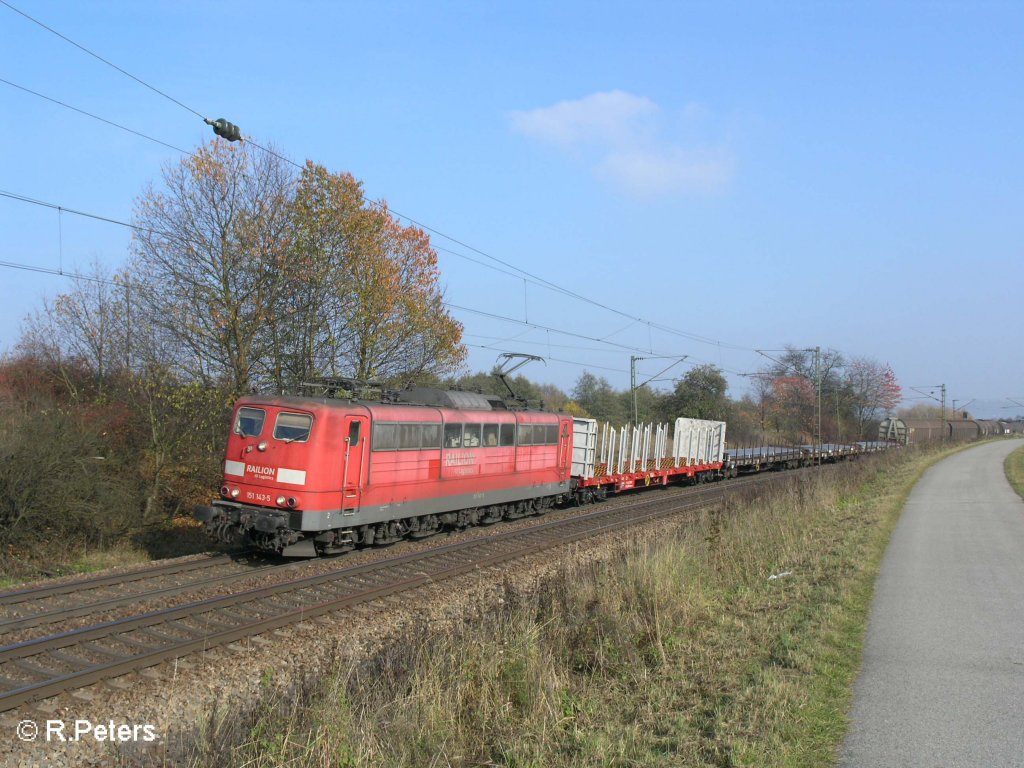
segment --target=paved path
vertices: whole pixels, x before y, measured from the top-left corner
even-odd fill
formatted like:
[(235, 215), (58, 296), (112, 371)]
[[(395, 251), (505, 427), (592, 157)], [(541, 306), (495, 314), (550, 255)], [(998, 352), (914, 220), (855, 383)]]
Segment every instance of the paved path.
[(855, 687), (851, 728), (839, 757), (842, 768), (924, 767), (933, 768), (1024, 766), (1024, 504), (1004, 479), (1003, 459), (1022, 442), (1013, 440), (982, 445), (950, 457), (931, 468), (915, 486), (885, 554), (872, 603), (862, 671)]

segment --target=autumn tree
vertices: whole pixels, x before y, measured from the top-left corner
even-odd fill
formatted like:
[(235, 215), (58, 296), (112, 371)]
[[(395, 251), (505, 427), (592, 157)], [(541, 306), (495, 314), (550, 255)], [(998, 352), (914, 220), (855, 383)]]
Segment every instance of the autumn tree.
[(296, 180), (285, 162), (271, 153), (215, 142), (165, 172), (161, 190), (151, 189), (137, 203), (132, 278), (138, 282), (141, 304), (174, 365), (190, 379), (225, 385), (233, 393), (260, 387), (283, 391), (318, 375), (402, 383), (421, 375), (454, 371), (464, 358), (460, 326), (445, 309), (436, 255), (422, 229), (402, 226), (383, 204), (366, 202), (361, 183), (348, 173), (334, 173), (308, 162)]
[(324, 167), (307, 162), (301, 174), (292, 208), (292, 235), (286, 280), (278, 311), (268, 319), (266, 330), (271, 351), (268, 362), (268, 374), (276, 390), (283, 391), (299, 383), (321, 376), (352, 375), (344, 356), (349, 342), (349, 311), (346, 306), (352, 285), (350, 267), (367, 251), (367, 233), (373, 226), (372, 215), (366, 206), (361, 183), (349, 173), (331, 174)]
[[(132, 282), (123, 273), (114, 275), (96, 265), (90, 271), (75, 279), (70, 288), (26, 320), (11, 370), (33, 369), (40, 378), (36, 386), (50, 390), (49, 408), (72, 414), (94, 426), (95, 453), (109, 457), (102, 466), (109, 467), (120, 461), (132, 466), (125, 479), (134, 483), (132, 495), (121, 494), (120, 501), (129, 504), (119, 509), (112, 501), (108, 511), (128, 521), (127, 530), (164, 519), (216, 483), (218, 462), (212, 453), (221, 449), (229, 402), (226, 394), (193, 381), (187, 382), (161, 362), (162, 353), (144, 312), (132, 309)], [(57, 478), (69, 477), (70, 466), (57, 470)], [(71, 429), (79, 421), (69, 420), (60, 428)]]
[(401, 386), (428, 372), (440, 374), (456, 370), (465, 358), (465, 348), (461, 343), (462, 325), (448, 314), (439, 282), (440, 275), (436, 255), (425, 232), (414, 226), (403, 227), (383, 205), (370, 210), (368, 228), (359, 236), (359, 249), (346, 266), (347, 289), (343, 308), (346, 331), (340, 357), (356, 379), (377, 379)]
[(74, 279), (72, 290), (45, 301), (43, 307), (24, 320), (18, 346), (22, 355), (44, 361), (62, 377), (70, 393), (75, 396), (80, 378), (71, 374), (72, 368), (89, 370), (92, 388), (101, 390), (112, 371), (125, 364), (123, 357), (124, 322), (121, 314), (124, 305), (123, 297), (116, 296), (109, 273), (95, 264), (90, 274)]
[(901, 388), (891, 367), (866, 357), (857, 357), (848, 364), (845, 378), (850, 394), (850, 404), (858, 435), (863, 438), (869, 422), (893, 411), (901, 400)]
[[(822, 433), (826, 431), (829, 413), (826, 409), (825, 403), (839, 404), (844, 399), (842, 371), (844, 363), (842, 355), (834, 350), (813, 350), (788, 347), (759, 374), (770, 382), (771, 391), (767, 403), (767, 414), (782, 437), (791, 440), (812, 440), (817, 433), (817, 423), (819, 400), (819, 385), (822, 422)], [(837, 435), (839, 428), (838, 419), (831, 431)]]
[(168, 361), (186, 376), (208, 384), (222, 384), (235, 393), (246, 391), (264, 379), (270, 351), (267, 326), (281, 309), (281, 297), (289, 278), (287, 261), (291, 242), (291, 205), (294, 181), (284, 160), (275, 155), (247, 146), (213, 141), (179, 163), (164, 169), (162, 188), (150, 188), (136, 203), (130, 274), (141, 306)]

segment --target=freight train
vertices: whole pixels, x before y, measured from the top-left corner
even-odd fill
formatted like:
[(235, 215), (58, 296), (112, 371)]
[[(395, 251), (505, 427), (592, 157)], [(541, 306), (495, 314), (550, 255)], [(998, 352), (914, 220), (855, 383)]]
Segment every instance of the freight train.
[(993, 420), (951, 419), (904, 419), (890, 417), (883, 420), (879, 426), (879, 440), (908, 445), (951, 440), (956, 441), (977, 439), (983, 437), (1014, 434), (1021, 431), (1019, 422), (1009, 422)]
[[(311, 557), (431, 535), (436, 532), (544, 513), (555, 505), (599, 501), (614, 493), (640, 487), (713, 482), (742, 472), (807, 464), (816, 454), (812, 447), (790, 449), (762, 448), (730, 455), (725, 448), (725, 422), (680, 418), (673, 424), (628, 425), (620, 429), (560, 413), (510, 407), (502, 398), (469, 392), (416, 388), (376, 401), (329, 397), (247, 396), (236, 402), (224, 463), (224, 479), (219, 498), (193, 512), (210, 534), (223, 543), (245, 543), (289, 557)], [(831, 460), (861, 451), (851, 445), (819, 452), (816, 458)]]

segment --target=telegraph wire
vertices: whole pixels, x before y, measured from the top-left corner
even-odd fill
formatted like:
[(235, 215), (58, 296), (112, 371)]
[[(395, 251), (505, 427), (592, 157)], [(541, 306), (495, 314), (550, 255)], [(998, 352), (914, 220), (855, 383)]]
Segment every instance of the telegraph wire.
[(34, 272), (66, 277), (83, 280), (100, 284), (116, 286), (123, 286), (125, 283), (98, 277), (77, 273), (71, 273), (56, 269), (42, 267), (6, 261), (0, 261), (0, 267), (5, 267)]
[[(393, 214), (422, 229), (505, 267), (513, 270), (547, 288), (598, 308), (647, 325), (652, 328), (696, 342), (743, 351), (753, 351), (752, 348), (730, 344), (647, 320), (618, 309), (559, 285), (482, 250), (389, 207), (382, 201), (368, 201), (368, 203)], [(161, 96), (167, 99), (211, 125), (215, 124), (199, 112), (120, 67), (19, 9), (6, 0), (0, 0), (0, 3), (32, 22)], [(302, 171), (303, 166), (267, 147), (262, 146), (248, 137), (240, 137), (243, 140)], [(174, 146), (175, 151), (182, 151)], [(476, 262), (484, 266), (491, 266)]]
[[(631, 320), (624, 330), (637, 322), (647, 324), (649, 335), (652, 328), (696, 342), (739, 351), (759, 351), (754, 348), (731, 344), (638, 317), (595, 300), (552, 282), (421, 222), (390, 207), (383, 201), (367, 201), (367, 203), (392, 214), (422, 229), (505, 267), (523, 276), (524, 283), (529, 282)], [(6, 0), (0, 0), (1, 4), (108, 66), (203, 120), (211, 126), (215, 123), (194, 109), (19, 9)], [(195, 157), (193, 153), (4, 79), (0, 78), (0, 82), (186, 155)], [(602, 339), (456, 305), (444, 302), (450, 308), (591, 341), (633, 351), (651, 351), (607, 341), (608, 337), (622, 331), (616, 331)], [(129, 228), (135, 231), (146, 232), (167, 237), (166, 233), (110, 218), (59, 206), (12, 193), (0, 191), (1, 196), (54, 209), (61, 215), (65, 212)], [(58, 270), (0, 261), (0, 266), (112, 284), (117, 283), (96, 277), (64, 273), (62, 267)], [(301, 170), (303, 166), (245, 136), (243, 141)], [(434, 248), (510, 276), (516, 275), (452, 250), (433, 245)], [(724, 371), (734, 373), (718, 366)]]
[(19, 90), (63, 107), (101, 122), (181, 153), (190, 156), (195, 157), (194, 153), (163, 141), (123, 125), (43, 94), (0, 77), (0, 82)]
[(32, 22), (107, 65), (161, 96), (199, 117), (205, 119), (202, 115), (190, 107), (132, 74), (80, 44), (12, 5), (6, 0), (0, 0), (0, 3)]
[[(580, 367), (586, 369), (594, 369), (620, 373), (630, 373), (627, 369), (616, 368), (608, 366), (595, 365), (588, 363), (546, 356), (545, 359), (551, 361)], [(465, 344), (465, 346), (491, 351), (506, 351), (494, 347), (475, 344)]]
[(123, 221), (62, 206), (0, 189), (0, 197), (3, 197), (55, 210), (62, 213), (67, 213), (124, 227), (136, 231), (159, 235), (169, 238), (173, 237), (171, 234)]
[[(117, 225), (137, 231), (166, 237), (172, 236), (168, 233), (107, 217), (61, 206), (57, 204), (39, 200), (4, 190), (0, 190), (0, 196), (43, 207)], [(599, 338), (562, 330), (552, 327), (462, 306), (445, 301), (444, 304), (450, 308), (496, 319), (554, 332), (612, 346), (631, 351), (648, 351), (639, 348), (604, 340)]]
[[(0, 189), (0, 196), (43, 207), (63, 213), (68, 213), (124, 227), (133, 230), (170, 238), (170, 234), (115, 219), (70, 208)], [(604, 340), (594, 337), (522, 320), (459, 305), (444, 300), (444, 305), (452, 309), (488, 317), (502, 321), (509, 322), (608, 345), (630, 351), (647, 351), (639, 348)], [(16, 268), (62, 275), (63, 271), (52, 270), (5, 262), (0, 262), (0, 266), (9, 266)], [(101, 279), (95, 278), (94, 282), (105, 282)]]
[(445, 301), (444, 305), (452, 309), (507, 322), (518, 324), (542, 330), (555, 332), (560, 334), (598, 343), (603, 343), (629, 351), (647, 352), (647, 350), (637, 347), (611, 342), (606, 342), (596, 337), (560, 329), (533, 322), (510, 317), (482, 310), (466, 307)]

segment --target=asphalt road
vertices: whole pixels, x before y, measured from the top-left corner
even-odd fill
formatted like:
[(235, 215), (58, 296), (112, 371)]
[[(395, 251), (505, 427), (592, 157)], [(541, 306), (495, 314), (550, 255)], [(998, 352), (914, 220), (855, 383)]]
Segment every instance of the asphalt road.
[(1024, 503), (1009, 486), (1003, 472), (1003, 459), (1022, 442), (1011, 440), (982, 445), (952, 456), (929, 469), (912, 491), (885, 555), (870, 612), (863, 668), (855, 687), (851, 728), (839, 756), (842, 768), (924, 767), (931, 768), (1024, 766)]

